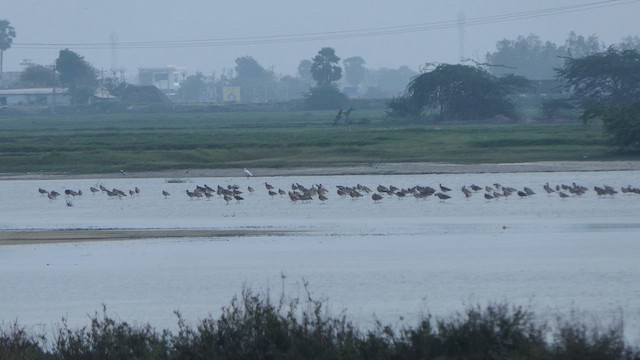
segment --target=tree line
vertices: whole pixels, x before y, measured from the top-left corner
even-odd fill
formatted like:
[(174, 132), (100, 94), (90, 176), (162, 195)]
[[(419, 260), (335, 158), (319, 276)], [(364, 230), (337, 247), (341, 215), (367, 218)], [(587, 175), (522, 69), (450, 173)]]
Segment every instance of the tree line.
[[(612, 46), (603, 51), (580, 57), (564, 57), (562, 66), (556, 69), (554, 77), (561, 83), (566, 95), (559, 100), (568, 107), (579, 111), (581, 120), (586, 121), (596, 118), (602, 121), (604, 131), (611, 145), (619, 150), (633, 152), (640, 152), (640, 51), (633, 49), (626, 49)], [(517, 119), (519, 115), (516, 110), (515, 99), (531, 83), (526, 77), (510, 73), (502, 76), (495, 76), (482, 65), (442, 64), (431, 65), (410, 81), (404, 95), (392, 99), (389, 104), (389, 112), (392, 116), (440, 121), (474, 121), (502, 117)]]
[[(326, 82), (315, 88), (317, 80), (314, 72), (324, 72), (323, 68), (315, 68), (317, 61), (323, 61), (328, 51), (333, 51), (335, 58), (339, 60), (332, 48), (322, 48), (315, 58), (301, 60), (295, 75), (279, 75), (272, 69), (267, 69), (251, 56), (238, 57), (233, 68), (223, 69), (222, 73), (206, 75), (199, 71), (192, 75), (183, 74), (183, 78), (174, 100), (181, 102), (221, 102), (224, 86), (237, 86), (241, 88), (240, 101), (244, 103), (255, 103), (275, 101), (284, 101), (309, 97), (313, 100), (318, 96), (318, 89), (326, 97)], [(113, 95), (117, 96), (123, 89), (123, 78), (112, 71), (106, 76), (95, 68), (80, 55), (68, 49), (64, 49), (60, 54), (61, 65), (68, 65), (61, 69), (57, 59), (54, 66), (35, 64), (31, 64), (22, 72), (18, 86), (25, 87), (41, 87), (64, 86), (70, 88), (74, 104), (87, 103), (90, 87), (96, 88), (99, 84)], [(384, 68), (378, 69), (368, 69), (364, 66), (366, 62), (359, 55), (342, 60), (346, 84), (358, 90), (367, 89), (360, 94), (364, 98), (389, 98), (402, 92), (407, 82), (417, 73), (405, 66), (395, 69)], [(6, 20), (0, 20), (0, 84), (2, 79), (2, 61), (4, 52), (10, 48), (16, 35), (14, 27)], [(342, 79), (343, 71), (339, 64), (331, 64), (340, 70), (337, 78), (331, 80), (332, 84), (337, 86), (337, 81)], [(340, 94), (332, 93), (333, 98), (340, 100)]]
[[(515, 97), (530, 85), (529, 79), (558, 79), (568, 95), (542, 104), (544, 112), (557, 106), (577, 109), (584, 121), (595, 118), (602, 119), (604, 130), (613, 146), (626, 151), (640, 151), (640, 37), (628, 36), (619, 43), (607, 47), (594, 35), (586, 37), (571, 32), (563, 45), (559, 46), (549, 41), (543, 43), (537, 35), (521, 36), (514, 40), (501, 40), (496, 44), (497, 51), (486, 54), (486, 62), (472, 65), (454, 64), (427, 64), (418, 75), (408, 71), (395, 77), (406, 78), (404, 92), (390, 101), (388, 106), (390, 115), (394, 116), (433, 119), (441, 121), (456, 120), (461, 121), (493, 118), (497, 116), (518, 119), (518, 112), (514, 103)], [(337, 86), (343, 75), (340, 59), (332, 47), (324, 47), (311, 59), (302, 60), (298, 67), (298, 77), (280, 77), (280, 83), (286, 91), (296, 92), (303, 97), (308, 109), (336, 109), (345, 106), (348, 97)], [(80, 55), (68, 49), (60, 50), (54, 68), (32, 64), (22, 72), (21, 81), (32, 86), (50, 86), (61, 85), (69, 88), (74, 104), (85, 104), (98, 86), (98, 71)], [(275, 71), (266, 69), (250, 56), (236, 58), (235, 73), (222, 73), (216, 86), (241, 86), (242, 102), (263, 102), (278, 98), (272, 94), (276, 80)], [(366, 61), (359, 56), (343, 59), (345, 81), (356, 89), (366, 81), (372, 72), (365, 68)], [(207, 86), (205, 76), (199, 72), (183, 79), (179, 95), (182, 101), (199, 101)], [(1, 78), (3, 53), (10, 48), (16, 31), (7, 20), (0, 20), (0, 82)], [(124, 84), (114, 76), (102, 82), (114, 95)]]
[(224, 86), (237, 86), (241, 88), (240, 101), (244, 103), (255, 103), (275, 101), (285, 101), (295, 99), (302, 99), (319, 89), (314, 89), (315, 85), (319, 85), (313, 75), (313, 71), (324, 71), (320, 68), (314, 68), (314, 62), (323, 60), (328, 51), (332, 51), (337, 59), (333, 66), (340, 68), (340, 76), (331, 82), (337, 86), (342, 82), (361, 98), (380, 99), (390, 98), (404, 91), (407, 82), (418, 73), (403, 65), (397, 69), (384, 68), (376, 69), (365, 68), (366, 61), (359, 56), (350, 57), (340, 61), (333, 48), (322, 48), (314, 58), (300, 60), (295, 75), (279, 75), (272, 69), (266, 68), (250, 55), (236, 58), (234, 67), (225, 69), (220, 74), (213, 72), (208, 75), (200, 72), (187, 76), (181, 85), (177, 100), (186, 102), (221, 101), (222, 90)]
[[(494, 52), (487, 52), (485, 56), (489, 71), (496, 76), (511, 74), (519, 75), (534, 80), (553, 79), (556, 75), (556, 69), (562, 67), (565, 58), (580, 58), (605, 51), (609, 47), (595, 35), (585, 36), (570, 32), (564, 43), (559, 45), (551, 41), (543, 41), (539, 36), (532, 34), (525, 36), (521, 35), (514, 39), (505, 39), (498, 41)], [(621, 50), (640, 50), (640, 36), (627, 36), (618, 43), (611, 45)]]

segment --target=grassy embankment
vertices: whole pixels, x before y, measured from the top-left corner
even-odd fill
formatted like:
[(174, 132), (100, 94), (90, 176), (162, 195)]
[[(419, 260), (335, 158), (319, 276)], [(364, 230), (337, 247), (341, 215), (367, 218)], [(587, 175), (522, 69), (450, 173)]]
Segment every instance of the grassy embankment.
[(28, 116), (0, 117), (0, 172), (39, 172), (93, 173), (116, 172), (120, 170), (137, 171), (195, 168), (336, 166), (358, 163), (397, 162), (493, 163), (567, 160), (612, 160), (626, 158), (611, 152), (606, 145), (600, 126), (576, 124), (443, 125), (402, 123), (386, 117), (383, 111), (356, 111), (351, 118), (356, 125), (331, 126), (334, 114), (330, 112), (130, 114)]
[(523, 360), (576, 359), (611, 360), (640, 359), (640, 351), (625, 342), (621, 322), (606, 325), (590, 326), (576, 320), (559, 320), (551, 326), (540, 322), (530, 310), (498, 303), (484, 307), (472, 306), (452, 317), (439, 319), (428, 315), (414, 320), (416, 325), (391, 326), (378, 323), (373, 330), (361, 331), (343, 315), (335, 316), (328, 314), (322, 302), (311, 299), (274, 302), (268, 296), (245, 291), (240, 299), (234, 301), (216, 318), (210, 315), (193, 325), (188, 324), (178, 315), (178, 331), (160, 330), (148, 325), (134, 325), (108, 316), (105, 311), (92, 317), (89, 326), (75, 329), (63, 323), (57, 327), (52, 339), (46, 335), (34, 333), (17, 324), (0, 326), (0, 359), (155, 359), (407, 359), (519, 359)]

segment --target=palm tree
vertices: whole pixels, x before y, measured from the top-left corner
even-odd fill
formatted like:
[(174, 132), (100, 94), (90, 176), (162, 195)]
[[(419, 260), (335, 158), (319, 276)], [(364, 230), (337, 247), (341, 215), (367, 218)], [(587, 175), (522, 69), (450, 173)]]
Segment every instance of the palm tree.
[(14, 38), (16, 37), (16, 33), (14, 27), (10, 25), (10, 22), (6, 20), (0, 20), (0, 85), (2, 85), (3, 63), (3, 57), (4, 51), (10, 48), (12, 44)]

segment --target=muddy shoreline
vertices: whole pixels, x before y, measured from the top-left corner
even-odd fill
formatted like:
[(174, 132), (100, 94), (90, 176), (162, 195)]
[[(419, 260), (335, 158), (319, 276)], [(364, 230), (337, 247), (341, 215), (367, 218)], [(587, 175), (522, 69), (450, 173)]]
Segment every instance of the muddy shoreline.
[[(640, 161), (545, 161), (543, 162), (487, 164), (457, 164), (435, 163), (396, 163), (360, 164), (349, 166), (315, 167), (285, 168), (250, 168), (254, 177), (352, 175), (399, 175), (422, 174), (503, 173), (542, 172), (616, 171), (640, 171)], [(130, 172), (95, 174), (39, 173), (0, 173), (0, 180), (85, 179), (142, 178), (154, 178), (181, 179), (211, 177), (244, 177), (243, 168), (222, 168), (220, 169), (183, 169), (143, 172)]]
[(207, 229), (74, 229), (70, 230), (16, 230), (0, 231), (0, 246), (5, 245), (19, 245), (53, 243), (130, 240), (144, 239), (181, 238), (222, 238), (252, 236), (263, 236), (272, 235), (276, 236), (294, 232), (290, 230), (286, 231), (263, 229), (227, 229), (223, 230)]

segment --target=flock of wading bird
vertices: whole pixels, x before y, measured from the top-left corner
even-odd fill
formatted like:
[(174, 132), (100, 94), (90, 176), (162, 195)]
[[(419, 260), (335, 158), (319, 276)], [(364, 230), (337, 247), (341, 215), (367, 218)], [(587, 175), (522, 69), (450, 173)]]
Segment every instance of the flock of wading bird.
[[(375, 191), (364, 185), (358, 184), (354, 186), (336, 185), (335, 193), (341, 198), (357, 199), (368, 195), (377, 204), (386, 198), (403, 198), (412, 197), (416, 199), (437, 198), (443, 202), (452, 198), (453, 190), (441, 184), (437, 187), (423, 186), (418, 185), (407, 188), (399, 188), (392, 185), (388, 186), (378, 185)], [(308, 203), (316, 199), (323, 203), (327, 200), (331, 191), (321, 184), (315, 184), (309, 187), (296, 183), (291, 184), (291, 190), (287, 191), (264, 182), (264, 187), (270, 198), (287, 196), (292, 202)], [(491, 185), (479, 186), (475, 184), (462, 186), (460, 190), (464, 197), (468, 199), (481, 193), (486, 201), (493, 201), (515, 195), (520, 198), (526, 198), (537, 194), (530, 188), (526, 186), (520, 189), (495, 183)], [(214, 189), (206, 184), (202, 186), (198, 185), (192, 190), (186, 189), (185, 193), (188, 199), (195, 200), (202, 199), (221, 198), (228, 204), (232, 202), (239, 203), (245, 199), (239, 185), (218, 186)], [(546, 182), (543, 186), (544, 192), (550, 196), (555, 194), (561, 198), (578, 197), (583, 195), (589, 191), (587, 187), (572, 183), (571, 185), (561, 184), (553, 186)], [(109, 189), (103, 186), (89, 188), (91, 194), (103, 193), (110, 199), (134, 198), (140, 195), (140, 190), (137, 186), (127, 192), (115, 188)], [(599, 196), (613, 196), (619, 192), (609, 185), (593, 186), (593, 191)], [(83, 195), (82, 191), (68, 189), (64, 191), (67, 206), (73, 206), (72, 199)], [(39, 187), (38, 192), (52, 201), (56, 200), (61, 194), (55, 191), (48, 191)], [(640, 188), (629, 186), (619, 189), (624, 194), (640, 194)], [(165, 199), (172, 195), (167, 191), (162, 189), (162, 195)], [(256, 190), (249, 185), (245, 191), (253, 194)]]

